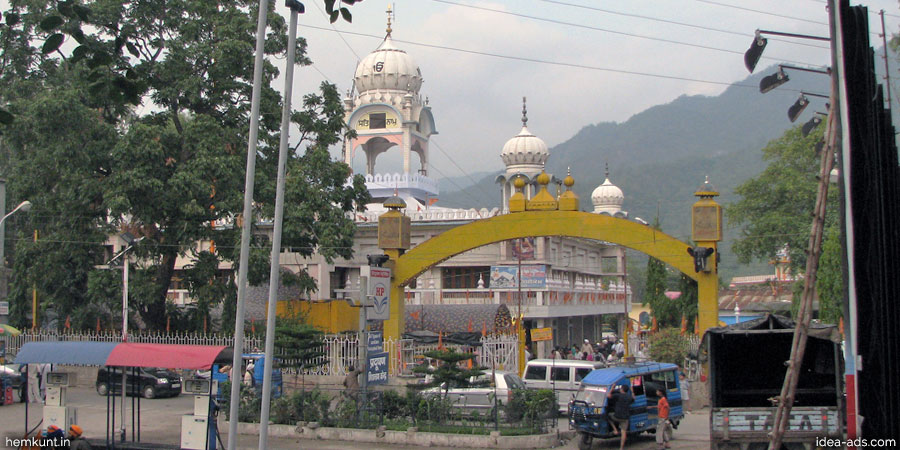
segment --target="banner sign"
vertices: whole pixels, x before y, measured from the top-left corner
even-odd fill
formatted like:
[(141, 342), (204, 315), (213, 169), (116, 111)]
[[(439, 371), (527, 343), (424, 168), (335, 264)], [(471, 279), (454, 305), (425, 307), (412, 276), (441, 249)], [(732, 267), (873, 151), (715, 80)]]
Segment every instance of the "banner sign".
[(368, 276), (368, 287), (367, 296), (372, 306), (367, 309), (367, 320), (388, 320), (390, 315), (390, 291), (391, 269), (387, 268), (366, 266), (361, 266), (361, 276)]
[(532, 341), (552, 341), (552, 328), (548, 327), (544, 328), (538, 328), (530, 330), (531, 336)]
[(382, 331), (369, 331), (367, 341), (367, 349), (368, 353), (380, 353), (384, 351), (383, 342), (383, 335)]
[[(519, 270), (519, 265), (505, 265), (501, 266), (491, 266), (490, 289), (514, 289), (518, 288)], [(522, 288), (535, 289), (542, 289), (546, 287), (546, 265), (521, 265), (521, 278)]]
[(366, 376), (367, 385), (386, 384), (388, 380), (388, 354), (385, 352), (381, 352), (368, 355), (368, 360)]

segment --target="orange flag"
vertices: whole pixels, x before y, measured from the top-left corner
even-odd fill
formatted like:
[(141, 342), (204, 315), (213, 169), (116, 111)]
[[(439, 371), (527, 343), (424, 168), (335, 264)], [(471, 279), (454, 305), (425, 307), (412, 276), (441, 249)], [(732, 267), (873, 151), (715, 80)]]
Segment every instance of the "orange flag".
[(438, 347), (439, 350), (443, 350), (442, 337), (442, 332), (439, 332), (439, 336)]
[(486, 323), (487, 322), (483, 321), (482, 333), (482, 337), (485, 337), (487, 333), (487, 330)]
[(166, 332), (169, 333), (170, 331), (170, 325), (171, 317), (169, 316), (167, 316)]
[(68, 330), (71, 328), (70, 316), (67, 316), (65, 323), (65, 329)]
[(254, 334), (255, 334), (256, 330), (255, 329), (255, 321), (252, 317), (251, 319), (251, 333)]
[(658, 331), (658, 323), (656, 318), (655, 317), (652, 319), (652, 323), (651, 330), (654, 332)]
[(694, 334), (699, 335), (699, 329), (700, 331), (699, 322), (699, 316), (695, 318)]
[(96, 329), (97, 333), (99, 333), (101, 328), (100, 327), (100, 318), (98, 317), (96, 321)]
[(468, 322), (467, 329), (468, 332), (472, 332), (473, 330), (473, 325), (471, 317)]
[(685, 335), (687, 331), (687, 320), (685, 316), (683, 315), (682, 314), (681, 325), (681, 335)]

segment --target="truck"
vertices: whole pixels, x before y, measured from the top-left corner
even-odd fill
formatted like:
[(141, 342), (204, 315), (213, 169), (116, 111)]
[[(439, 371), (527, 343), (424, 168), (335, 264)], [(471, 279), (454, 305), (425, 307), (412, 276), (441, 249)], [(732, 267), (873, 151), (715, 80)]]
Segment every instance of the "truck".
[[(710, 432), (711, 450), (735, 449), (746, 450), (767, 448), (790, 356), (795, 324), (789, 318), (768, 314), (760, 318), (728, 326), (708, 329), (704, 336), (699, 351), (700, 362), (706, 365), (710, 402)], [(810, 328), (794, 402), (783, 441), (786, 448), (815, 448), (816, 438), (842, 438), (845, 427), (842, 348), (842, 338), (836, 326), (812, 323)]]

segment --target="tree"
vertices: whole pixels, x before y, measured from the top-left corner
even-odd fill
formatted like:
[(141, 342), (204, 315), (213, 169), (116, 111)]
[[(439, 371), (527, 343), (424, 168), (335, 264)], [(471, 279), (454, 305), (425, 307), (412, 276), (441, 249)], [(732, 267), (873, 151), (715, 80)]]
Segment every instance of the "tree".
[[(677, 304), (666, 296), (668, 274), (665, 263), (653, 257), (649, 257), (647, 265), (645, 286), (644, 290), (643, 305), (650, 305), (652, 316), (657, 319), (658, 326), (677, 326), (680, 322), (681, 316)], [(660, 229), (658, 217), (652, 227)]]
[[(769, 261), (776, 258), (776, 254), (787, 243), (794, 273), (805, 268), (807, 250), (818, 181), (819, 159), (815, 150), (816, 143), (822, 140), (823, 126), (803, 138), (798, 126), (785, 132), (783, 136), (769, 143), (763, 150), (763, 159), (769, 162), (767, 168), (758, 176), (747, 181), (736, 188), (735, 192), (740, 196), (739, 200), (726, 206), (725, 211), (730, 226), (739, 228), (740, 237), (735, 241), (733, 248), (740, 261), (746, 263), (754, 259)], [(833, 225), (836, 221), (835, 208), (828, 208), (826, 222)], [(836, 190), (830, 190), (828, 203), (836, 206)]]
[[(210, 306), (234, 295), (233, 275), (217, 271), (221, 262), (238, 261), (239, 227), (230, 226), (242, 213), (244, 169), (256, 26), (252, 0), (228, 2), (181, 0), (166, 2), (98, 0), (83, 6), (68, 2), (38, 1), (14, 5), (5, 14), (8, 25), (0, 29), (0, 78), (12, 82), (0, 91), (0, 103), (7, 103), (17, 126), (0, 129), (8, 135), (31, 121), (40, 126), (69, 119), (65, 113), (49, 119), (28, 108), (40, 94), (52, 99), (66, 88), (74, 92), (69, 100), (109, 134), (101, 141), (64, 123), (39, 128), (40, 137), (79, 154), (86, 164), (51, 164), (60, 179), (85, 181), (66, 192), (48, 191), (40, 183), (48, 177), (29, 158), (29, 139), (4, 139), (4, 158), (23, 170), (8, 172), (11, 190), (23, 198), (45, 195), (47, 204), (61, 205), (54, 218), (92, 213), (85, 225), (70, 230), (88, 247), (99, 249), (111, 229), (124, 229), (147, 238), (133, 250), (146, 276), (136, 278), (131, 303), (149, 328), (162, 329), (166, 323), (166, 294), (172, 282), (177, 257), (189, 255), (195, 262), (184, 271), (189, 294), (198, 299), (194, 327), (207, 316)], [(346, 134), (339, 94), (334, 86), (323, 82), (320, 94), (306, 95), (302, 109), (291, 116), (302, 137), (292, 150), (286, 183), (284, 246), (298, 249), (305, 257), (322, 247), (325, 258), (349, 257), (354, 225), (346, 213), (361, 207), (369, 200), (361, 176), (346, 185), (349, 168), (328, 158), (327, 148)], [(269, 85), (279, 72), (266, 62), (262, 95), (255, 214), (272, 216), (280, 110), (278, 93)], [(268, 277), (268, 241), (256, 235), (249, 267), (250, 282), (257, 285)], [(73, 251), (43, 248), (27, 268), (32, 278), (43, 276)], [(285, 52), (285, 20), (271, 10), (265, 51), (269, 56)], [(96, 254), (75, 261), (79, 292), (83, 289)], [(23, 303), (25, 281), (35, 281), (41, 290), (51, 291), (67, 284), (23, 277), (18, 299)], [(332, 19), (350, 20), (349, 11), (325, 0)], [(66, 35), (79, 45), (69, 53), (62, 52), (60, 45)], [(304, 41), (299, 39), (296, 63), (307, 64)], [(215, 241), (216, 252), (194, 248), (198, 241)], [(295, 279), (306, 291), (315, 287), (303, 272)], [(66, 311), (64, 297), (79, 305), (81, 298), (60, 296), (51, 299)], [(154, 112), (135, 115), (134, 105), (147, 104)], [(81, 197), (89, 207), (61, 201)], [(70, 191), (88, 187), (95, 189), (88, 196)], [(44, 39), (40, 50), (30, 45)], [(59, 129), (72, 132), (60, 137)]]
[[(684, 317), (687, 323), (687, 331), (693, 331), (694, 325), (694, 319), (698, 314), (698, 286), (695, 280), (682, 273), (679, 280), (679, 291), (682, 293), (676, 301), (677, 307), (682, 317)], [(680, 324), (676, 326), (680, 327)]]
[(838, 226), (831, 226), (825, 230), (822, 254), (820, 260), (820, 266), (816, 282), (816, 292), (819, 302), (819, 319), (826, 323), (837, 324), (843, 316), (843, 302), (844, 296), (841, 260), (841, 250), (840, 231)]
[(482, 376), (487, 368), (473, 365), (472, 368), (462, 368), (459, 363), (465, 361), (473, 361), (476, 355), (472, 353), (463, 353), (450, 350), (435, 350), (424, 353), (424, 356), (439, 361), (438, 367), (434, 368), (430, 368), (426, 366), (418, 366), (412, 370), (416, 373), (431, 374), (434, 380), (430, 383), (422, 385), (417, 385), (423, 388), (437, 386), (442, 386), (445, 396), (450, 388), (465, 388), (471, 385), (470, 378)]
[(302, 373), (306, 369), (317, 367), (326, 363), (324, 350), (323, 332), (304, 322), (302, 318), (296, 317), (280, 317), (276, 319), (275, 340), (275, 346), (281, 349), (282, 366), (297, 369), (298, 373)]
[(653, 361), (682, 365), (687, 354), (687, 346), (686, 338), (680, 334), (680, 329), (676, 328), (665, 328), (651, 335), (650, 340), (650, 356)]

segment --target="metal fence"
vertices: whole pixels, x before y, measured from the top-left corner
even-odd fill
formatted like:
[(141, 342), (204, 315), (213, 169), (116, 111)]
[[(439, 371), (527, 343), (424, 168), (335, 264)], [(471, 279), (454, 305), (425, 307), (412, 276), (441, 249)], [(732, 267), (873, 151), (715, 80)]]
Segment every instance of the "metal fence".
[[(443, 347), (465, 352), (471, 352), (477, 355), (475, 362), (486, 367), (509, 368), (518, 368), (517, 339), (515, 335), (489, 335), (481, 339), (481, 346), (465, 346), (453, 344), (417, 344), (411, 339), (384, 339), (384, 350), (389, 356), (389, 372), (391, 376), (413, 376), (413, 368), (423, 362), (425, 352)], [(300, 371), (302, 375), (345, 376), (351, 366), (358, 366), (358, 348), (360, 340), (356, 333), (325, 335), (320, 350), (324, 355), (313, 361), (314, 367)], [(62, 333), (39, 331), (0, 338), (5, 341), (7, 360), (12, 360), (20, 348), (27, 342), (74, 341), (119, 342), (123, 339), (119, 333), (89, 332)], [(128, 335), (128, 342), (191, 345), (213, 345), (234, 346), (234, 336), (196, 333), (136, 333)], [(244, 348), (246, 352), (259, 352), (265, 345), (264, 338), (250, 335), (244, 338)], [(283, 360), (284, 371), (297, 374), (292, 360)], [(285, 353), (277, 347), (275, 353), (276, 357)]]
[[(364, 391), (315, 387), (311, 389), (301, 389), (274, 400), (271, 406), (270, 420), (277, 424), (295, 424), (299, 422), (316, 422), (319, 426), (355, 428), (375, 428), (383, 425), (386, 429), (404, 431), (413, 426), (418, 427), (420, 431), (433, 431), (465, 434), (484, 435), (496, 430), (504, 434), (516, 434), (529, 435), (546, 433), (558, 423), (552, 395), (543, 395), (543, 403), (539, 403), (540, 394), (535, 391), (526, 390), (518, 391), (510, 398), (503, 396), (492, 396), (493, 406), (480, 408), (464, 406), (435, 391), (407, 390), (405, 395), (391, 389)], [(251, 388), (242, 388), (240, 415), (239, 420), (251, 422), (259, 420), (260, 396)]]

